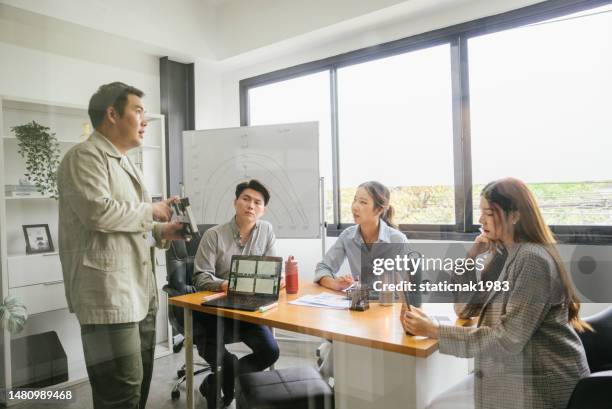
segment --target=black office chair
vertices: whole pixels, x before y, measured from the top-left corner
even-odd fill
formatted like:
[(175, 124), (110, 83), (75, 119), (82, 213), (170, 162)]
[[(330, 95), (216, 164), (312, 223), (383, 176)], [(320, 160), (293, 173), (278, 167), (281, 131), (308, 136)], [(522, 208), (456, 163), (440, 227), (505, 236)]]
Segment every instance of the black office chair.
[(589, 366), (592, 374), (588, 377), (580, 380), (576, 386), (573, 392), (567, 409), (610, 409), (612, 406), (611, 390), (612, 392), (612, 307), (609, 307), (601, 312), (585, 319), (594, 329), (594, 332), (587, 332), (579, 334), (585, 349)]
[[(201, 236), (210, 225), (197, 225), (201, 235), (187, 242), (181, 240), (173, 241), (170, 248), (166, 252), (167, 283), (162, 289), (171, 297), (196, 292), (196, 288), (192, 285), (193, 267), (193, 263), (195, 255), (199, 245)], [(168, 305), (168, 317), (173, 328), (180, 334), (184, 336), (184, 314), (182, 308), (172, 305)], [(185, 365), (176, 371), (178, 379), (173, 386), (171, 393), (171, 397), (174, 401), (180, 397), (179, 386), (186, 381), (186, 372)], [(196, 375), (210, 371), (210, 366), (202, 363), (196, 363), (194, 364), (202, 367), (193, 373)], [(193, 330), (194, 346), (198, 337), (202, 336), (202, 329), (195, 324)], [(174, 343), (173, 341), (173, 350), (176, 354), (182, 349), (184, 340)]]

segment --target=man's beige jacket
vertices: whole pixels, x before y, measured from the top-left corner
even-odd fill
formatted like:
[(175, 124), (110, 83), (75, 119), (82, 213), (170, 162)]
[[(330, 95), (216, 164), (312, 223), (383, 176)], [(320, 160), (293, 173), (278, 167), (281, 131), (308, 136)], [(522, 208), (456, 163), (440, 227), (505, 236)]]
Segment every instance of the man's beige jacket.
[(62, 160), (58, 172), (59, 204), (59, 249), (69, 310), (75, 313), (81, 324), (104, 324), (136, 322), (146, 318), (151, 292), (156, 293), (155, 277), (152, 266), (151, 248), (147, 239), (151, 229), (158, 247), (168, 246), (161, 238), (161, 225), (153, 223), (151, 197), (144, 186), (141, 172), (101, 134), (96, 131), (85, 141), (71, 148)]

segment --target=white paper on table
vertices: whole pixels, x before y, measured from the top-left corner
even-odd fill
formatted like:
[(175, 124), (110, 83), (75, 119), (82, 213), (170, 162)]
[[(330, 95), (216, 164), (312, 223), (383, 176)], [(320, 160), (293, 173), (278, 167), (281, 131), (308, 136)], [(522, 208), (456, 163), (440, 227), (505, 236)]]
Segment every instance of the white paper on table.
[(425, 303), (421, 307), (427, 315), (431, 318), (435, 318), (443, 324), (453, 324), (457, 318), (454, 308), (452, 303)]
[(293, 301), (290, 301), (289, 304), (323, 308), (344, 309), (348, 309), (350, 306), (350, 300), (346, 299), (345, 296), (326, 293), (322, 293), (314, 295), (306, 295), (299, 298)]

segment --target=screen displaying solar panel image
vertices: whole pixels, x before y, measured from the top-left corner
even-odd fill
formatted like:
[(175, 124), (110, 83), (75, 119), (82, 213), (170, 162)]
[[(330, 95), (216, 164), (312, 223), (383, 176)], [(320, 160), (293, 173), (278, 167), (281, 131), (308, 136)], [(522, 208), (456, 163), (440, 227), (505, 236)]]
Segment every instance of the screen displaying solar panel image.
[(247, 293), (268, 294), (277, 294), (279, 282), (277, 270), (279, 262), (258, 260), (235, 260), (232, 264), (232, 272), (230, 280), (229, 287), (232, 291)]
[(275, 294), (276, 287), (278, 282), (275, 278), (262, 278), (258, 276), (255, 285), (255, 292), (259, 294)]
[(277, 263), (272, 261), (258, 261), (257, 272), (258, 277), (265, 276), (276, 276), (276, 271)]
[(277, 271), (276, 271), (278, 263), (270, 261), (265, 261), (259, 260), (257, 267), (257, 280), (255, 284), (255, 292), (265, 294), (274, 294), (276, 290), (276, 286), (278, 285), (277, 275)]
[(256, 275), (257, 261), (253, 260), (239, 260), (238, 263), (238, 267), (237, 272), (239, 276), (246, 275)]
[(255, 279), (252, 277), (237, 277), (235, 289), (235, 291), (242, 292), (247, 292), (252, 293), (253, 291)]

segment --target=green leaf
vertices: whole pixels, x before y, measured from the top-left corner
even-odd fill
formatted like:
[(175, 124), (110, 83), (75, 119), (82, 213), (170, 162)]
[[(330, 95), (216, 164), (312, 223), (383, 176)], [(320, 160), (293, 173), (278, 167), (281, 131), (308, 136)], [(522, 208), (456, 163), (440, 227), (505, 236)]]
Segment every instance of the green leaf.
[(18, 140), (18, 152), (26, 161), (26, 170), (25, 175), (37, 188), (40, 192), (50, 192), (57, 191), (56, 178), (57, 169), (59, 165), (60, 149), (55, 133), (50, 133), (50, 128), (32, 121), (26, 124), (9, 128), (15, 134)]

